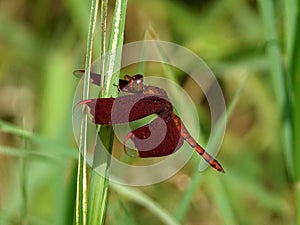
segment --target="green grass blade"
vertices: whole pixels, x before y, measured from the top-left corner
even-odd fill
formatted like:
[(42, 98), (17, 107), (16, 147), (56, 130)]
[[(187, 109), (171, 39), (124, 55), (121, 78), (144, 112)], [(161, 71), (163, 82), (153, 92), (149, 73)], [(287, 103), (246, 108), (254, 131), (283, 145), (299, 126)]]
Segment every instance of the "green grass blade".
[[(123, 202), (123, 199), (119, 198), (119, 196), (116, 196), (117, 200), (117, 203), (116, 203), (109, 208), (109, 209), (111, 212), (112, 217), (114, 218), (115, 224), (123, 224), (134, 225), (138, 225), (138, 224), (130, 211), (131, 211), (128, 207), (127, 201), (125, 200), (127, 202)], [(121, 211), (122, 213), (119, 212)]]
[(214, 193), (213, 198), (215, 203), (219, 209), (222, 219), (222, 224), (224, 224), (237, 225), (238, 223), (237, 219), (234, 214), (234, 210), (229, 201), (228, 196), (225, 190), (226, 190), (221, 178), (217, 176), (215, 177), (210, 176), (209, 179), (211, 184), (214, 189)]
[(285, 24), (284, 23), (285, 31), (285, 48), (287, 53), (287, 57), (288, 57), (287, 61), (290, 62), (291, 60), (293, 49), (294, 39), (295, 35), (296, 21), (296, 14), (297, 6), (296, 1), (298, 0), (287, 0), (285, 1), (284, 2), (284, 8), (285, 12), (284, 16), (285, 16), (284, 20)]
[(9, 123), (5, 121), (1, 120), (0, 121), (0, 131), (10, 133), (19, 136), (23, 138), (27, 138), (30, 139), (34, 136), (32, 132), (25, 130)]
[[(101, 29), (100, 42), (101, 42), (100, 49), (100, 55), (102, 55), (102, 56), (106, 54), (107, 40), (106, 34), (107, 32), (107, 24), (108, 4), (108, 0), (103, 0), (101, 1), (100, 18)], [(105, 66), (105, 60), (106, 59), (102, 58), (100, 69), (100, 87), (103, 88), (104, 84)], [(100, 98), (103, 94), (102, 90), (101, 90), (100, 95), (101, 95)]]
[[(89, 194), (89, 206), (88, 212), (89, 224), (103, 224), (105, 219), (107, 201), (108, 187), (108, 181), (106, 177), (99, 176), (92, 169), (90, 172), (91, 174)], [(100, 55), (105, 55), (106, 51), (106, 36), (107, 22), (108, 0), (101, 0), (100, 21), (101, 27), (100, 44)], [(112, 148), (113, 134), (112, 130), (113, 129), (99, 126), (99, 137), (102, 141), (104, 147), (111, 150)], [(106, 172), (108, 173), (109, 166), (110, 160), (109, 155), (107, 158), (103, 159), (107, 155), (101, 155), (100, 149), (95, 149), (93, 164), (92, 168), (101, 163), (101, 161), (106, 161)], [(108, 87), (104, 87), (105, 73), (105, 61), (104, 56), (101, 60), (100, 71), (100, 92), (99, 97), (103, 97), (103, 89)]]
[(300, 224), (300, 140), (299, 136), (300, 132), (300, 106), (299, 102), (300, 96), (300, 44), (300, 3), (298, 2), (297, 12), (297, 17), (295, 25), (296, 29), (293, 45), (292, 49), (293, 49), (292, 59), (290, 69), (293, 82), (293, 88), (294, 92), (293, 99), (294, 99), (293, 104), (293, 121), (294, 143), (293, 141), (294, 147), (294, 166), (295, 178), (296, 212), (296, 224)]
[[(107, 205), (108, 187), (109, 179), (110, 155), (108, 155), (106, 159), (100, 159), (101, 155), (98, 155), (95, 150), (94, 162), (96, 165), (99, 160), (106, 162), (105, 168), (105, 178), (91, 170), (91, 180), (89, 194), (89, 224), (93, 225), (104, 224)], [(101, 68), (100, 67), (101, 73), (107, 76), (111, 75), (115, 69), (120, 67), (121, 63), (121, 51), (114, 51), (119, 47), (123, 45), (124, 36), (125, 20), (127, 4), (127, 0), (117, 0), (115, 6), (110, 42), (108, 47), (108, 51), (113, 51), (109, 55), (106, 61), (102, 61)], [(102, 142), (103, 146), (111, 153), (112, 151), (114, 134), (112, 127), (100, 127), (99, 138)], [(119, 79), (119, 73), (117, 72), (112, 75), (111, 79), (103, 78), (102, 80), (107, 80), (107, 86), (104, 87), (104, 93), (102, 97), (113, 96), (117, 96), (118, 88), (112, 84), (118, 83)], [(102, 37), (101, 43), (102, 56), (105, 52), (106, 34), (106, 27), (105, 23), (107, 3), (103, 3), (102, 8), (104, 11), (101, 16), (102, 26)]]
[[(16, 156), (21, 156), (22, 154), (31, 155), (42, 156), (46, 158), (62, 158), (67, 159), (71, 158), (76, 160), (78, 156), (75, 149), (70, 147), (66, 146), (59, 142), (49, 140), (39, 135), (23, 129), (16, 126), (7, 122), (0, 120), (0, 131), (18, 136), (27, 140), (37, 145), (37, 150), (28, 150), (25, 152), (21, 153), (21, 149), (20, 151), (14, 148), (9, 148), (5, 146), (1, 146), (0, 153)], [(39, 146), (44, 146), (42, 147), (39, 150)]]
[[(199, 167), (197, 164), (194, 169), (194, 170), (191, 183), (184, 194), (184, 195), (178, 205), (178, 207), (175, 214), (174, 214), (176, 218), (179, 222), (183, 221), (184, 218), (189, 209), (193, 196), (197, 190), (198, 187), (200, 183), (201, 174), (199, 171)], [(234, 94), (229, 103), (226, 111), (221, 117), (217, 124), (216, 129), (215, 136), (212, 137), (212, 143), (215, 143), (214, 139), (216, 139), (220, 138), (220, 131), (222, 128), (226, 118), (230, 118), (230, 117), (237, 102), (239, 98), (247, 78), (247, 76), (243, 77), (237, 89)], [(230, 211), (231, 212), (232, 210), (228, 204), (228, 201), (226, 204), (224, 203), (221, 204), (219, 201), (221, 208), (221, 210), (224, 209), (224, 211)], [(220, 195), (222, 195), (221, 193), (218, 198), (222, 199), (226, 199), (226, 197)], [(232, 221), (233, 220), (231, 216), (230, 221)], [(226, 214), (225, 212), (223, 213)]]
[(118, 90), (116, 86), (112, 85), (114, 83), (118, 83), (119, 81), (119, 74), (118, 72), (114, 74), (113, 73), (114, 72), (116, 68), (120, 68), (121, 62), (121, 52), (115, 50), (119, 47), (123, 45), (124, 37), (125, 20), (127, 4), (127, 0), (117, 0), (115, 6), (115, 10), (113, 20), (112, 30), (111, 34), (110, 41), (108, 48), (109, 51), (112, 51), (108, 58), (107, 62), (107, 71), (106, 69), (107, 75), (112, 74), (112, 78), (108, 81), (107, 86), (108, 84), (108, 88), (105, 92), (104, 97), (109, 96), (112, 92), (114, 97), (117, 94)]
[(142, 205), (150, 211), (154, 213), (164, 224), (169, 225), (179, 225), (179, 224), (168, 212), (155, 202), (147, 196), (138, 190), (139, 189), (127, 187), (115, 184), (110, 184), (110, 187), (116, 191), (117, 193), (122, 195), (137, 203)]
[[(289, 172), (295, 180), (296, 210), (297, 219), (297, 224), (300, 224), (300, 189), (299, 185), (300, 177), (299, 173), (300, 169), (299, 163), (300, 153), (300, 142), (296, 135), (300, 133), (300, 122), (299, 118), (300, 112), (298, 100), (300, 99), (299, 86), (300, 80), (299, 55), (300, 57), (299, 49), (300, 31), (299, 27), (300, 23), (300, 18), (299, 14), (300, 6), (299, 2), (291, 0), (285, 2), (286, 17), (285, 24), (286, 33), (285, 33), (287, 56), (287, 71), (291, 76), (284, 77), (279, 46), (277, 40), (275, 26), (275, 20), (272, 1), (261, 1), (259, 2), (266, 29), (266, 39), (272, 41), (272, 43), (268, 45), (268, 55), (271, 66), (270, 66), (274, 84), (274, 88), (276, 96), (278, 99), (279, 106), (283, 114), (282, 116), (283, 120), (282, 128), (283, 136), (284, 151), (286, 158), (286, 165)], [(293, 111), (290, 105), (293, 104)]]
[[(25, 225), (29, 224), (28, 213), (28, 179), (27, 173), (28, 175), (27, 159), (26, 154), (23, 154), (20, 158), (19, 157), (20, 168), (19, 166), (21, 177), (21, 196), (22, 201), (21, 206), (21, 214), (23, 222), (23, 225)], [(21, 143), (22, 151), (24, 153), (26, 153), (28, 141), (26, 139), (22, 139)]]
[(285, 92), (283, 70), (282, 62), (281, 57), (281, 51), (279, 45), (275, 27), (274, 7), (272, 1), (266, 1), (260, 0), (258, 1), (261, 11), (262, 18), (265, 25), (265, 36), (268, 56), (269, 58), (269, 64), (271, 72), (271, 76), (273, 83), (276, 98), (278, 102), (281, 106), (284, 104), (286, 96), (285, 97)]
[[(87, 148), (86, 150), (87, 144), (87, 122), (88, 116), (87, 107), (83, 107), (83, 117), (81, 123), (80, 141), (79, 146), (80, 149), (78, 159), (77, 187), (76, 198), (75, 220), (75, 224), (77, 225), (81, 224), (86, 225), (87, 223), (87, 204), (88, 206), (87, 199), (87, 171), (86, 158)], [(92, 59), (93, 41), (97, 16), (98, 8), (98, 0), (92, 0), (91, 2), (90, 17), (88, 31), (87, 43), (87, 47), (85, 61), (85, 71), (83, 89), (83, 99), (88, 99), (89, 95), (89, 84), (90, 80), (89, 77)]]
[[(89, 224), (93, 225), (104, 224), (107, 207), (108, 185), (109, 179), (108, 181), (110, 161), (110, 157), (108, 154), (107, 158), (103, 159), (106, 155), (97, 154), (98, 159), (93, 159), (95, 164), (95, 160), (99, 161), (100, 160), (105, 162), (105, 172), (106, 178), (98, 174), (93, 170), (91, 170), (91, 177), (89, 193), (89, 205), (88, 212)], [(114, 137), (112, 127), (101, 127), (99, 137), (102, 143), (105, 148), (111, 151), (112, 150), (113, 138)], [(101, 151), (106, 151), (105, 149)]]
[(178, 207), (175, 213), (174, 212), (174, 216), (178, 222), (182, 222), (188, 211), (189, 211), (192, 199), (198, 188), (200, 184), (201, 173), (199, 173), (198, 168), (196, 165), (196, 170), (195, 168), (191, 178), (191, 182), (184, 194), (181, 200), (178, 205)]
[(290, 107), (286, 92), (287, 81), (285, 80), (284, 71), (281, 55), (281, 52), (276, 32), (275, 18), (274, 11), (273, 1), (269, 1), (259, 0), (258, 2), (260, 7), (261, 13), (265, 27), (265, 36), (267, 47), (267, 52), (269, 60), (269, 65), (274, 92), (277, 101), (279, 105), (279, 109), (282, 113), (283, 125), (282, 133), (283, 137), (284, 152), (286, 163), (287, 168), (290, 175), (293, 176), (294, 174), (293, 158), (292, 127), (290, 119), (291, 110)]

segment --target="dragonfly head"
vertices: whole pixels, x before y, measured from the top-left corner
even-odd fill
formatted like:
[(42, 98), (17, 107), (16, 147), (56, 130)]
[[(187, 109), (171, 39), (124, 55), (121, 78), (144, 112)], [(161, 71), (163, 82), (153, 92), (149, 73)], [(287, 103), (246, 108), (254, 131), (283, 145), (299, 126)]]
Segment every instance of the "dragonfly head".
[(139, 74), (132, 76), (126, 75), (124, 76), (124, 80), (122, 80), (122, 83), (120, 82), (121, 91), (126, 92), (136, 93), (142, 91), (144, 87), (144, 82), (143, 75)]

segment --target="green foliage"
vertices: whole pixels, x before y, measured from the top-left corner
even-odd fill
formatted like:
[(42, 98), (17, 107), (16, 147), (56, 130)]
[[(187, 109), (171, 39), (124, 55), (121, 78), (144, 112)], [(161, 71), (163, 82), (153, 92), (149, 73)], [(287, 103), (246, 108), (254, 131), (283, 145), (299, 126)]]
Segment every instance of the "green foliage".
[[(299, 113), (300, 83), (299, 54), (300, 32), (299, 19), (300, 5), (296, 0), (278, 1), (248, 1), (244, 0), (206, 1), (127, 1), (115, 1), (121, 4), (123, 14), (117, 15), (114, 2), (107, 2), (107, 34), (101, 33), (101, 24), (104, 20), (103, 14), (98, 19), (95, 29), (93, 44), (93, 53), (86, 51), (87, 35), (89, 29), (90, 2), (77, 0), (61, 2), (42, 1), (38, 2), (20, 0), (11, 2), (5, 1), (0, 3), (0, 208), (0, 224), (72, 224), (76, 215), (76, 198), (81, 198), (77, 205), (89, 204), (86, 209), (87, 224), (102, 224), (106, 214), (105, 224), (296, 224), (300, 224), (300, 175)], [(198, 171), (199, 157), (196, 153), (183, 169), (167, 181), (147, 187), (124, 187), (113, 184), (109, 187), (107, 181), (90, 171), (83, 177), (84, 165), (78, 155), (72, 129), (72, 102), (78, 79), (71, 75), (73, 70), (89, 66), (91, 59), (108, 50), (127, 42), (149, 38), (148, 31), (151, 37), (174, 42), (191, 50), (204, 59), (216, 75), (222, 87), (227, 105), (227, 130), (218, 158), (227, 173), (221, 174), (209, 169), (202, 173)], [(204, 129), (201, 140), (209, 135), (210, 113), (200, 94), (194, 95), (195, 90), (190, 79), (179, 71), (169, 71), (162, 67), (154, 67), (155, 75), (164, 73), (177, 82), (193, 97)], [(114, 96), (117, 73), (106, 96)], [(137, 66), (149, 76), (150, 66), (146, 63)], [(82, 196), (84, 189), (76, 189), (76, 179), (79, 186), (87, 182), (86, 196)], [(118, 25), (121, 31), (125, 26), (125, 37), (122, 32), (115, 34), (113, 27)], [(118, 143), (114, 142), (113, 153), (121, 151)], [(88, 97), (88, 79), (86, 81), (84, 98)], [(82, 172), (77, 180), (78, 161)], [(111, 145), (112, 136), (108, 134), (107, 143)], [(107, 44), (103, 48), (103, 38)], [(99, 6), (103, 13), (104, 5)]]

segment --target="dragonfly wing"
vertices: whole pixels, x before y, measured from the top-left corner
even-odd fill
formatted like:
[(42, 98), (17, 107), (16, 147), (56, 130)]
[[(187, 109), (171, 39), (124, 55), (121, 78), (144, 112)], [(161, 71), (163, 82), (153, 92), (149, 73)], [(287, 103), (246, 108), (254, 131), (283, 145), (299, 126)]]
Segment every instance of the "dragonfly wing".
[[(98, 86), (100, 86), (100, 74), (96, 73), (91, 71), (90, 74), (90, 78), (92, 83)], [(127, 80), (119, 79), (119, 90), (127, 92), (131, 92), (126, 90), (129, 84), (129, 81)], [(75, 70), (73, 73), (76, 77), (81, 78), (84, 76), (85, 70)], [(134, 75), (137, 76), (139, 75)]]
[(141, 94), (128, 95), (115, 98), (101, 98), (85, 100), (79, 103), (88, 105), (90, 109), (90, 113), (92, 114), (94, 123), (104, 125), (116, 124), (125, 123), (141, 119), (145, 117), (150, 115), (155, 114), (163, 116), (164, 112), (166, 116), (168, 112), (172, 112), (172, 105), (166, 99), (155, 96), (151, 96), (143, 98), (142, 92)]
[[(92, 82), (93, 83), (99, 86), (100, 84), (100, 74), (92, 72), (90, 72), (90, 78)], [(85, 70), (75, 70), (73, 73), (76, 77), (81, 78), (84, 76)]]
[(164, 156), (169, 155), (173, 153), (181, 147), (183, 143), (183, 139), (178, 131), (174, 122), (170, 117), (166, 118), (162, 118), (158, 117), (158, 118), (154, 119), (151, 123), (143, 126), (132, 131), (130, 138), (133, 142), (139, 154), (139, 157), (144, 158)]
[[(173, 110), (172, 104), (166, 99), (156, 96), (147, 96), (149, 97), (144, 97), (137, 100), (135, 100), (134, 104), (129, 105), (131, 106), (129, 113), (129, 121), (132, 121), (140, 119), (150, 115), (155, 114), (161, 117), (165, 117), (170, 114)], [(133, 96), (138, 97), (138, 94)]]
[(111, 113), (112, 109), (115, 99), (113, 98), (99, 98), (95, 99), (89, 99), (81, 101), (80, 104), (85, 104), (90, 108), (90, 112), (93, 118), (93, 122), (96, 124), (105, 125), (110, 125), (112, 124), (111, 117)]

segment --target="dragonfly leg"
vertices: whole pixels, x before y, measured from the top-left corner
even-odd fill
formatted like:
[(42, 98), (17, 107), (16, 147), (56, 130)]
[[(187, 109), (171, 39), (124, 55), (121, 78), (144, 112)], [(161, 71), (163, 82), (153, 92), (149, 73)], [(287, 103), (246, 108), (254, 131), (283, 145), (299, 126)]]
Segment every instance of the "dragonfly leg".
[(134, 134), (131, 132), (130, 132), (125, 136), (123, 145), (123, 149), (126, 155), (130, 156), (131, 157), (138, 157), (138, 154), (133, 155), (129, 154), (128, 150), (127, 152), (126, 142), (133, 137), (134, 137)]

